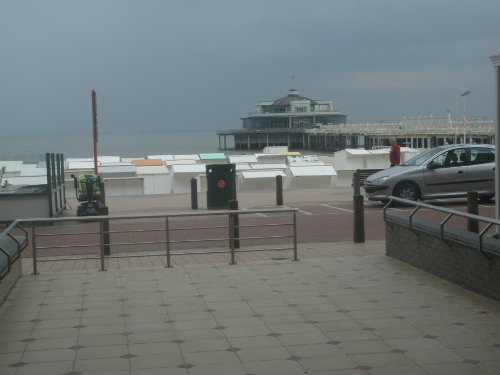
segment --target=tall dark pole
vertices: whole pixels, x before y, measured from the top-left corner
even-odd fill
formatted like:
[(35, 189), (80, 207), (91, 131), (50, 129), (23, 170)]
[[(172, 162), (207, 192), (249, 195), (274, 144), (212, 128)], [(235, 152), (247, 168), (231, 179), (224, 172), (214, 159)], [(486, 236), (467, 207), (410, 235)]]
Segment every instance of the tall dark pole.
[(98, 176), (98, 171), (97, 150), (97, 117), (96, 98), (96, 94), (95, 90), (92, 90), (92, 106), (93, 128), (93, 139), (94, 161), (94, 174)]

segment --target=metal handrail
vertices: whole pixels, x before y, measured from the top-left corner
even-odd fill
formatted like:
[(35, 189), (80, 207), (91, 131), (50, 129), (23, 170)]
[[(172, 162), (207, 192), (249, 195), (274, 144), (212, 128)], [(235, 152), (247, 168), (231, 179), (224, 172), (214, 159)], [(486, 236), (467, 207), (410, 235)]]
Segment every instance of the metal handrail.
[(298, 212), (298, 208), (274, 208), (272, 209), (252, 209), (230, 210), (205, 211), (193, 212), (160, 213), (148, 214), (129, 214), (119, 215), (97, 216), (81, 216), (45, 218), (35, 218), (17, 219), (16, 222), (21, 223), (47, 223), (72, 221), (83, 222), (91, 222), (111, 220), (132, 219), (157, 218), (163, 218), (168, 217), (172, 218), (177, 217), (216, 216), (223, 216), (231, 214), (246, 214), (269, 213), (277, 213)]
[(447, 214), (446, 218), (440, 223), (440, 237), (445, 243), (444, 232), (444, 225), (449, 221), (452, 216), (457, 216), (486, 223), (488, 224), (486, 226), (478, 235), (479, 252), (483, 252), (483, 237), (490, 228), (494, 225), (500, 226), (500, 220), (485, 217), (473, 214), (463, 212), (447, 208), (440, 207), (421, 202), (413, 201), (393, 196), (389, 196), (389, 202), (383, 207), (383, 217), (385, 222), (387, 218), (386, 215), (387, 210), (391, 205), (394, 202), (400, 203), (404, 205), (415, 206), (415, 209), (409, 214), (409, 227), (413, 232), (413, 217), (420, 208), (423, 208)]
[[(4, 254), (7, 258), (7, 272), (1, 272), (0, 277), (1, 281), (10, 271), (14, 262), (20, 257), (22, 252), (27, 246), (28, 240), (28, 236), (27, 232), (21, 224), (15, 219), (4, 231), (0, 233), (0, 239), (7, 237), (11, 239), (15, 242), (17, 246), (16, 252), (13, 256), (0, 247), (0, 252)], [(20, 229), (25, 235), (25, 241), (20, 241), (16, 238), (10, 233), (15, 229)]]
[[(33, 274), (38, 274), (37, 263), (45, 261), (53, 261), (57, 259), (45, 259), (39, 260), (37, 250), (72, 248), (100, 247), (100, 256), (64, 257), (59, 256), (57, 260), (101, 259), (101, 270), (105, 270), (105, 258), (149, 256), (154, 255), (158, 256), (166, 255), (167, 261), (166, 267), (171, 268), (171, 256), (179, 254), (171, 252), (171, 245), (179, 243), (195, 243), (217, 241), (229, 241), (231, 257), (231, 264), (235, 264), (235, 252), (249, 250), (236, 250), (239, 240), (281, 239), (288, 238), (293, 238), (293, 248), (266, 248), (264, 251), (293, 249), (293, 260), (298, 260), (297, 253), (297, 245), (296, 214), (299, 210), (295, 208), (272, 208), (268, 209), (250, 209), (168, 213), (136, 214), (78, 217), (34, 218), (16, 220), (16, 222), (30, 224), (32, 229)], [(71, 233), (67, 231), (60, 233), (37, 233), (36, 229), (38, 224), (60, 224), (69, 222), (76, 222), (80, 223), (97, 222), (100, 229), (94, 232), (90, 231)], [(191, 228), (172, 228), (170, 221), (175, 218), (196, 217), (205, 217), (208, 216), (225, 216), (229, 218), (227, 226), (216, 225), (212, 227), (198, 226)], [(284, 214), (293, 213), (293, 222), (242, 225), (235, 225), (235, 216), (240, 215), (262, 214), (263, 213)], [(143, 245), (154, 245), (159, 244), (166, 246), (166, 254), (129, 254), (110, 256), (110, 253), (106, 254), (106, 248), (110, 249), (111, 245), (118, 246)], [(104, 224), (113, 221), (141, 220), (143, 219), (164, 219), (163, 228), (120, 230), (110, 230)], [(49, 237), (61, 236), (94, 235), (99, 235), (99, 239), (91, 243), (62, 245), (38, 246), (37, 237), (51, 238)], [(221, 229), (229, 229), (229, 236), (221, 238), (187, 239), (172, 240), (170, 235), (173, 231)], [(113, 243), (109, 238), (109, 234), (122, 233), (133, 233), (156, 232), (165, 231), (166, 240), (158, 241), (117, 242)], [(249, 236), (243, 237), (236, 233), (242, 228), (266, 227), (293, 226), (293, 232), (289, 235)], [(203, 253), (221, 253), (222, 251), (211, 250)], [(284, 215), (273, 215), (267, 218), (280, 218)], [(183, 255), (197, 254), (193, 252), (184, 252)]]

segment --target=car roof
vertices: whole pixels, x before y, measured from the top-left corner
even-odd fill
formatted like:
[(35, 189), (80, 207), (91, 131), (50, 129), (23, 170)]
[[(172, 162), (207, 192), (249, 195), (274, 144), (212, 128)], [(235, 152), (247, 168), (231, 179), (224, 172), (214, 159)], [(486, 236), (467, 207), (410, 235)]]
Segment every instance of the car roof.
[(494, 146), (489, 144), (452, 144), (450, 145), (445, 145), (437, 146), (436, 148), (444, 150), (446, 149), (463, 148), (481, 147), (494, 148)]

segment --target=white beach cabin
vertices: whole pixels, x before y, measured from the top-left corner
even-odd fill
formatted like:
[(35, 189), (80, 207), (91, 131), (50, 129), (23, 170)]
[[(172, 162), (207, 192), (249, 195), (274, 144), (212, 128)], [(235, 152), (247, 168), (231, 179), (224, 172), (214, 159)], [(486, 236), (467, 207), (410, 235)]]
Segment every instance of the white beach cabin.
[(305, 165), (303, 164), (298, 166), (290, 166), (287, 175), (286, 181), (284, 184), (284, 188), (289, 189), (300, 189), (323, 188), (329, 188), (336, 185), (337, 174), (332, 165), (319, 165), (315, 164), (311, 165)]
[(286, 178), (286, 174), (280, 170), (248, 170), (246, 171), (242, 171), (238, 182), (239, 191), (258, 190), (268, 190), (275, 189), (276, 185), (276, 176), (280, 174), (285, 182)]
[(171, 193), (189, 193), (191, 190), (191, 178), (197, 178), (198, 191), (202, 192), (200, 188), (200, 175), (206, 175), (206, 164), (176, 164), (172, 166), (170, 171), (171, 175)]
[(144, 194), (144, 185), (142, 177), (137, 176), (135, 165), (123, 165), (117, 162), (117, 165), (109, 164), (111, 165), (103, 165), (99, 167), (98, 172), (105, 185), (105, 192), (106, 196), (119, 196), (142, 195)]
[(352, 182), (352, 176), (354, 172), (358, 169), (362, 169), (366, 168), (366, 159), (370, 157), (371, 155), (370, 151), (363, 149), (345, 149), (334, 153), (334, 168), (337, 173), (337, 179), (336, 186), (343, 187), (351, 186)]
[(165, 165), (160, 166), (140, 166), (136, 167), (137, 176), (143, 179), (144, 193), (145, 195), (164, 194), (170, 194), (171, 190), (171, 175), (168, 169)]

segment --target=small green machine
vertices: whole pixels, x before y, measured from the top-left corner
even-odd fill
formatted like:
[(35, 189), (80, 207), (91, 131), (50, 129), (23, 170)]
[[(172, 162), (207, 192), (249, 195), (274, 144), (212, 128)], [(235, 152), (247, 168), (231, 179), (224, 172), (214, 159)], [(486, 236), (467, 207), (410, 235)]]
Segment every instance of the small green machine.
[(77, 177), (74, 175), (70, 175), (74, 180), (76, 195), (77, 200), (82, 203), (77, 209), (77, 216), (87, 216), (108, 215), (108, 208), (102, 203), (101, 184), (100, 176), (93, 174), (87, 174), (85, 175), (80, 175)]

